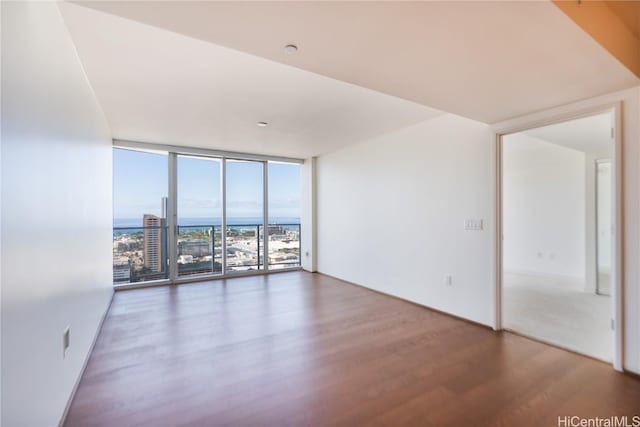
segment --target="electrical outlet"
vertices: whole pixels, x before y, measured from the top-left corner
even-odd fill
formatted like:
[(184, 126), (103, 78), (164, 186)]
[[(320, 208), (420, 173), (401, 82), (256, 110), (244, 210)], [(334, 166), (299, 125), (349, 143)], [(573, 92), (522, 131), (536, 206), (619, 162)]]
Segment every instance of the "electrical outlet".
[(447, 286), (452, 286), (452, 276), (450, 275), (446, 275), (444, 279), (444, 284)]
[(63, 332), (63, 358), (66, 357), (68, 351), (70, 346), (70, 326), (67, 326)]

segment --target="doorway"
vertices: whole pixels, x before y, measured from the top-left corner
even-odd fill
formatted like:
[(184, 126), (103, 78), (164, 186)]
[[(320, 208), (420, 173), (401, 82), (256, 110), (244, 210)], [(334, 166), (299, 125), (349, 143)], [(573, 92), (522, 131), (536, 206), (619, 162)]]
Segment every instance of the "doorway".
[(617, 241), (615, 226), (618, 210), (616, 194), (616, 109), (609, 110), (542, 126), (529, 126), (503, 133), (499, 138), (499, 261), (499, 308), (502, 328), (563, 348), (613, 363), (618, 370), (621, 364), (621, 336), (614, 328), (620, 312), (616, 255)]

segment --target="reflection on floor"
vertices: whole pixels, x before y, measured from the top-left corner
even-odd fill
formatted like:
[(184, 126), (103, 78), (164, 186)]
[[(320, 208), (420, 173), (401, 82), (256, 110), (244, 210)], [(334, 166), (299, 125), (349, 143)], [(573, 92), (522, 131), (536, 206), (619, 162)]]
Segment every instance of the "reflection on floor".
[(570, 283), (564, 283), (562, 279), (531, 275), (504, 273), (503, 307), (504, 325), (508, 329), (569, 349), (607, 361), (612, 360), (612, 336), (609, 324), (610, 320), (610, 297), (583, 292)]

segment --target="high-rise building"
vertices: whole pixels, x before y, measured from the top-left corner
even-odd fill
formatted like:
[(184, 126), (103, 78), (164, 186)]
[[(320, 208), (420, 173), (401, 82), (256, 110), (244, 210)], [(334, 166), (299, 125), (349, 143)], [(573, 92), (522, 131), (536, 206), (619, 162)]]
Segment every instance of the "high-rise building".
[(147, 214), (143, 216), (144, 258), (144, 266), (153, 272), (159, 272), (163, 271), (163, 241), (162, 237), (163, 233), (163, 219), (155, 215)]
[(113, 265), (113, 283), (125, 282), (129, 282), (131, 278), (131, 267), (129, 259), (126, 257), (118, 257), (114, 258)]

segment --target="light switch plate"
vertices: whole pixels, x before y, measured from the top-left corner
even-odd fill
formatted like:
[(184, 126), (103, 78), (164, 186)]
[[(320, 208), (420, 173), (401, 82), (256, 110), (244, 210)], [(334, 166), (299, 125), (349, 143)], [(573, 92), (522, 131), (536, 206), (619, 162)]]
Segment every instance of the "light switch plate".
[(481, 219), (466, 219), (464, 225), (465, 230), (467, 230), (478, 231), (483, 230), (483, 220)]

